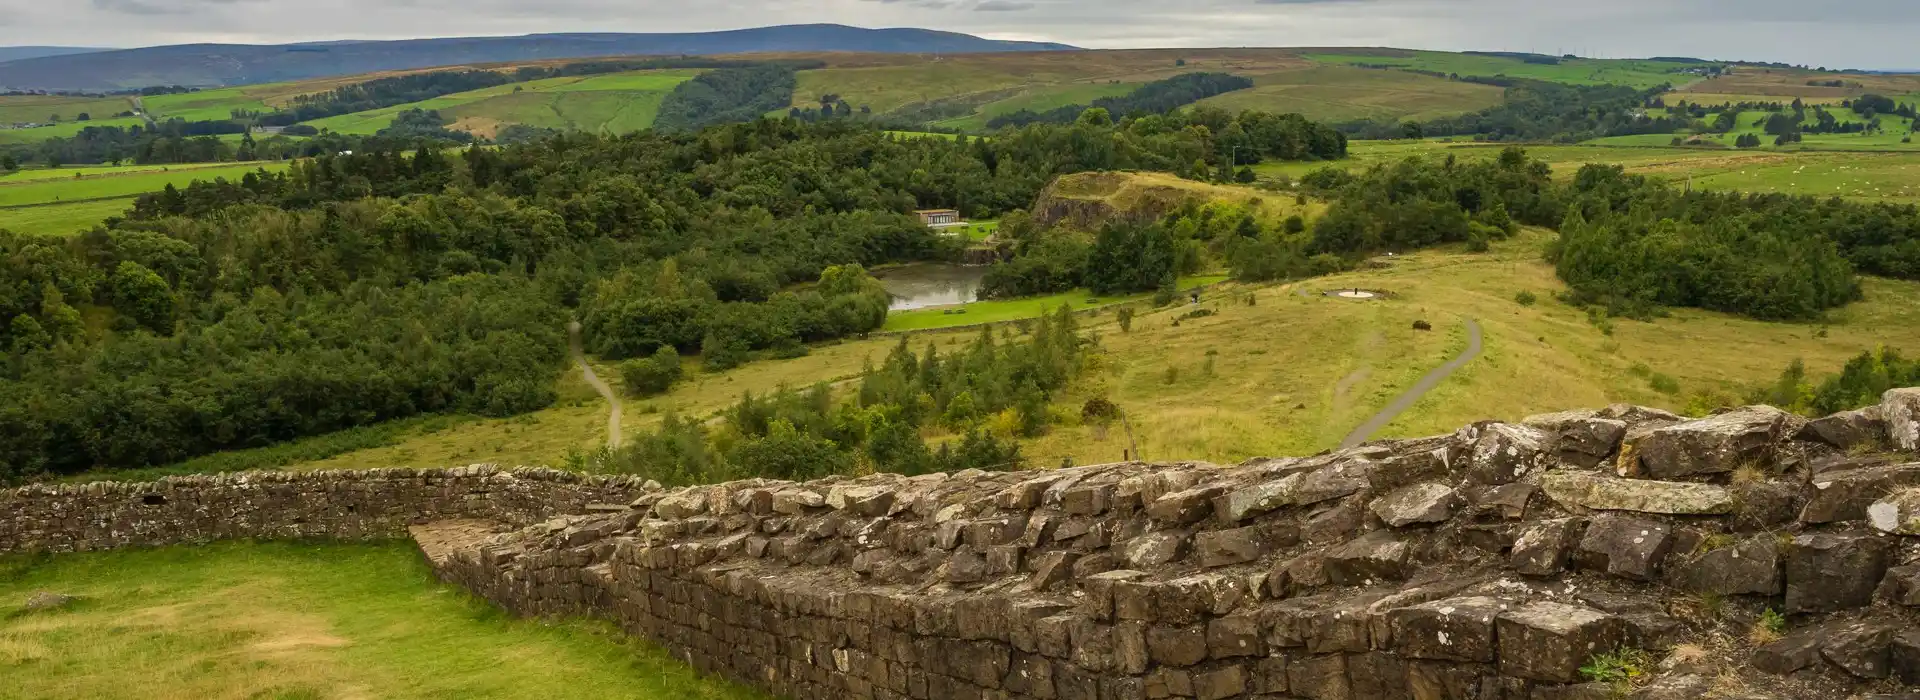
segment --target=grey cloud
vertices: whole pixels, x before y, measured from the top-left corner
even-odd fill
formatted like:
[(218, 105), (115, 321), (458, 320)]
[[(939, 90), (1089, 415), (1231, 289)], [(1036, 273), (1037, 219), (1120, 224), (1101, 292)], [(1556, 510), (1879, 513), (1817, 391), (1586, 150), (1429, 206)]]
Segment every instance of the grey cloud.
[(1609, 0), (1597, 3), (1527, 0), (91, 0), (0, 0), (0, 44), (145, 45), (199, 42), (257, 43), (557, 32), (653, 32), (704, 31), (765, 25), (824, 22), (874, 27), (917, 26), (999, 38), (1058, 41), (1097, 48), (1344, 45), (1559, 52), (1606, 57), (1692, 55), (1869, 68), (1920, 68), (1902, 49), (1920, 29), (1920, 3), (1909, 0), (1851, 0), (1843, 12), (1821, 12), (1804, 0)]

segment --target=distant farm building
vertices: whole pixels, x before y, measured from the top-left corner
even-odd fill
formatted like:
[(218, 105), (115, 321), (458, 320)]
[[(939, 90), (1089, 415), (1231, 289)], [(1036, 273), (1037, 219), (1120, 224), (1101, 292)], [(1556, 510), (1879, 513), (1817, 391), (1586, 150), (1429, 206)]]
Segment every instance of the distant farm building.
[(960, 211), (947, 209), (938, 210), (923, 210), (915, 212), (927, 226), (934, 228), (943, 228), (963, 226), (967, 223), (961, 220)]

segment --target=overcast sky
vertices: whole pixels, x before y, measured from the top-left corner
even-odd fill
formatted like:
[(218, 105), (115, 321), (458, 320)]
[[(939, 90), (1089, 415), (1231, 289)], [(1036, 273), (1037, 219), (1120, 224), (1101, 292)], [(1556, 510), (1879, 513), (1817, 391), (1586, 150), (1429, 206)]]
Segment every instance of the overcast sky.
[(1057, 41), (1093, 48), (1257, 46), (1387, 46), (1452, 50), (1517, 50), (1605, 57), (1684, 55), (1861, 68), (1920, 68), (1903, 50), (1920, 29), (1920, 0), (1854, 0), (1840, 4), (1808, 0), (1223, 0), (0, 0), (0, 45), (142, 46), (200, 42), (255, 43), (565, 32), (681, 32), (780, 24), (827, 22), (867, 27), (927, 27), (1001, 38)]

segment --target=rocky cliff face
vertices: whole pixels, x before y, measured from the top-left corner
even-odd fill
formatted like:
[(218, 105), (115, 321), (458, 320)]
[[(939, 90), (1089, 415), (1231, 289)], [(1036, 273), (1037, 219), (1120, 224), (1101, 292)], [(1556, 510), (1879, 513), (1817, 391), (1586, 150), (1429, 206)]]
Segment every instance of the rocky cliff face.
[(435, 557), (442, 574), (523, 615), (601, 615), (663, 643), (692, 663), (798, 698), (1030, 698), (1092, 700), (1151, 698), (1474, 699), (1907, 697), (1920, 680), (1920, 459), (1895, 450), (1914, 430), (1920, 392), (1898, 391), (1876, 408), (1810, 422), (1769, 407), (1745, 408), (1698, 420), (1627, 405), (1471, 426), (1448, 436), (1374, 444), (1309, 458), (1256, 460), (1245, 464), (1121, 464), (1037, 473), (862, 477), (800, 484), (758, 481), (646, 494), (625, 513), (569, 518), (448, 549)]

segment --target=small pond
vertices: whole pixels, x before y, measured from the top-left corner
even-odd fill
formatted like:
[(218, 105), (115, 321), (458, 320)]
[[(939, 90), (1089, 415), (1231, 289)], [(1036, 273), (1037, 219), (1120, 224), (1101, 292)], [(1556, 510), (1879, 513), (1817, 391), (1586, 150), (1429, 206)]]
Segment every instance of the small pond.
[(894, 298), (890, 311), (904, 311), (967, 304), (977, 301), (977, 294), (990, 267), (928, 263), (907, 265), (878, 271), (874, 275)]

